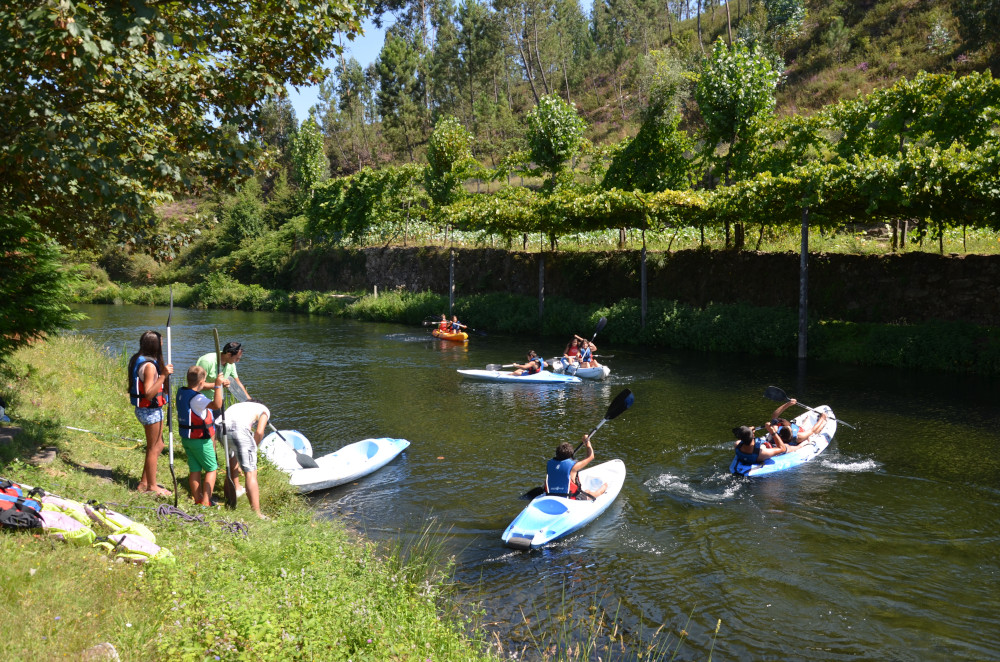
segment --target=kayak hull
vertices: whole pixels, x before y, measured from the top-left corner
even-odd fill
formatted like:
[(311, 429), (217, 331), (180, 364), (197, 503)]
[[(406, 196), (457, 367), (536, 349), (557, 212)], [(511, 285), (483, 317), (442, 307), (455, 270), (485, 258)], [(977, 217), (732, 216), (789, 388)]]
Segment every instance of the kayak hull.
[(557, 360), (552, 362), (552, 366), (553, 372), (560, 374), (570, 374), (584, 379), (601, 380), (607, 378), (610, 374), (610, 367), (603, 365), (585, 368), (576, 367), (574, 371), (572, 366), (564, 366), (561, 361)]
[(595, 500), (579, 500), (556, 496), (543, 495), (536, 498), (515, 518), (502, 535), (503, 542), (514, 549), (527, 549), (538, 548), (570, 534), (584, 527), (601, 515), (614, 501), (621, 491), (626, 473), (625, 465), (622, 460), (616, 459), (582, 470), (579, 475), (584, 491), (593, 491), (603, 483), (609, 484), (607, 490)]
[[(812, 411), (808, 411), (797, 417), (792, 421), (802, 427), (812, 427), (818, 419), (820, 413), (826, 413), (828, 418), (827, 422), (824, 428), (797, 446), (797, 450), (770, 458), (761, 463), (754, 465), (746, 475), (751, 477), (768, 475), (795, 468), (813, 459), (826, 450), (836, 433), (837, 423), (832, 410), (829, 406), (823, 405)], [(736, 464), (735, 457), (730, 466), (730, 472), (735, 473)]]
[[(390, 462), (411, 444), (405, 439), (384, 438), (367, 439), (349, 444), (334, 452), (314, 459), (318, 468), (304, 468), (300, 467), (291, 448), (273, 433), (260, 442), (260, 450), (271, 462), (289, 474), (289, 484), (304, 493), (327, 489), (351, 482), (376, 471)], [(290, 439), (289, 432), (282, 431), (286, 439)]]
[(455, 333), (442, 331), (438, 329), (435, 329), (431, 332), (434, 337), (439, 339), (457, 342), (468, 342), (468, 334), (465, 332), (461, 332)]
[(483, 381), (503, 383), (536, 384), (562, 384), (579, 383), (583, 380), (578, 377), (543, 371), (529, 375), (527, 374), (515, 375), (510, 371), (480, 370), (471, 369), (461, 369), (456, 372), (469, 379)]

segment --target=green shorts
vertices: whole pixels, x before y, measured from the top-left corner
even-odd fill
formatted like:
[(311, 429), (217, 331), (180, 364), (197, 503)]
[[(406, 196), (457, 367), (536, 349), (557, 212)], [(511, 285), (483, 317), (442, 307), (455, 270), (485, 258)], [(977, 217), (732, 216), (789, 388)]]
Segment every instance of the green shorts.
[(191, 472), (207, 472), (217, 471), (218, 465), (212, 439), (186, 439), (182, 438), (182, 444), (186, 452), (188, 467)]

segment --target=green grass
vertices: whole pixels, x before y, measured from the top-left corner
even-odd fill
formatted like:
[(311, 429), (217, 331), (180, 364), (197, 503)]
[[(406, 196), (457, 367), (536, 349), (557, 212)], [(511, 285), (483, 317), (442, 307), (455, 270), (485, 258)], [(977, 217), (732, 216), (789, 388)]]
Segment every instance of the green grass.
[[(57, 338), (19, 351), (0, 370), (0, 385), (10, 405), (8, 410), (24, 429), (12, 445), (0, 446), (0, 475), (78, 500), (97, 499), (149, 526), (176, 558), (176, 565), (142, 567), (113, 562), (106, 554), (89, 547), (76, 548), (31, 533), (3, 531), (0, 535), (0, 600), (15, 617), (0, 621), (0, 658), (15, 660), (78, 658), (81, 650), (110, 641), (124, 660), (280, 659), (369, 660), (489, 660), (466, 615), (446, 608), (450, 562), (431, 543), (387, 550), (357, 537), (336, 521), (318, 521), (290, 489), (284, 475), (264, 463), (259, 473), (262, 508), (272, 519), (260, 522), (242, 498), (235, 512), (192, 506), (186, 486), (187, 466), (175, 437), (180, 507), (188, 513), (203, 515), (206, 523), (186, 522), (177, 517), (157, 518), (154, 508), (162, 501), (134, 492), (141, 471), (143, 444), (116, 437), (143, 437), (123, 393), (124, 362), (105, 354), (85, 338)], [(39, 446), (57, 446), (58, 459), (40, 468), (23, 462)], [(218, 521), (244, 521), (250, 531), (246, 537), (228, 532)], [(159, 462), (159, 482), (171, 487), (167, 458)], [(109, 467), (110, 481), (90, 474), (86, 468)], [(66, 430), (65, 424), (101, 432), (102, 436)]]

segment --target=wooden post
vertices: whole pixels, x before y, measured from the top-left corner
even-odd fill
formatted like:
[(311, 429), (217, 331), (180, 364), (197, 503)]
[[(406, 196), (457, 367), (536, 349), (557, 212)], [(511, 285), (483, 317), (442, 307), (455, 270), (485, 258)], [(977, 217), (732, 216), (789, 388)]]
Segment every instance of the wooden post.
[(798, 345), (798, 359), (805, 359), (807, 355), (808, 300), (808, 207), (803, 206), (802, 211), (800, 256), (800, 283), (799, 306)]
[(449, 286), (449, 315), (453, 314), (454, 301), (455, 297), (455, 252), (453, 246), (450, 250)]
[(645, 230), (643, 227), (642, 232), (641, 267), (640, 273), (641, 291), (641, 328), (644, 328), (646, 324), (647, 304), (647, 249), (645, 239)]
[(539, 253), (539, 283), (538, 287), (539, 307), (539, 320), (541, 321), (544, 316), (544, 286), (545, 264), (545, 253)]

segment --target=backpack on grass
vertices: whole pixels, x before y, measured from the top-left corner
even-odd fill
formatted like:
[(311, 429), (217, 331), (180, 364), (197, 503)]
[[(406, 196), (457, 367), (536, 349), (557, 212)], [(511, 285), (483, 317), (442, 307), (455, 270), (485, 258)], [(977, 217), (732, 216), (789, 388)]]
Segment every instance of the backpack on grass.
[(35, 499), (29, 497), (19, 484), (5, 479), (0, 479), (0, 527), (22, 529), (38, 528), (42, 525), (41, 514), (41, 504)]

